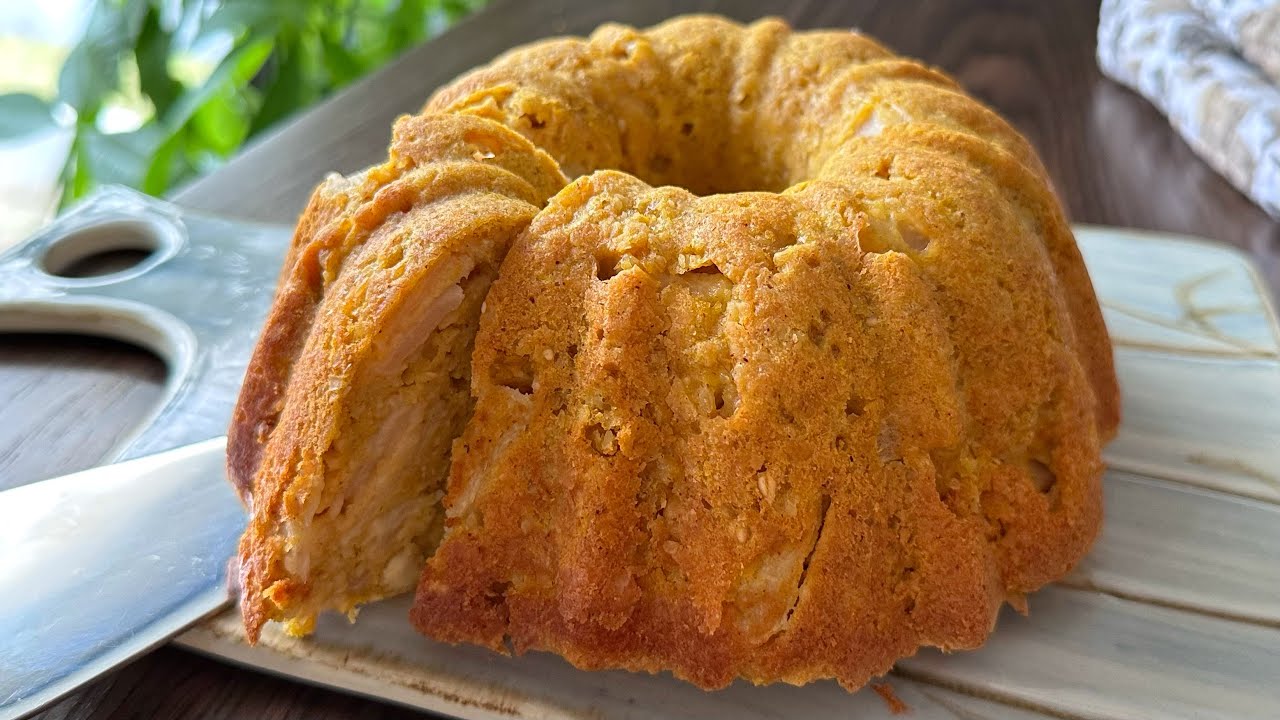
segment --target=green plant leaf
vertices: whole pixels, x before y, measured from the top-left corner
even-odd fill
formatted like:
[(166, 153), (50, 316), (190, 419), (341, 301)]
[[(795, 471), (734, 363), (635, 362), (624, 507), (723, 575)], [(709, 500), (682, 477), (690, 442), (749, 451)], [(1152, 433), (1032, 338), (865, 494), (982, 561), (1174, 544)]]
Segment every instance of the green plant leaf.
[(340, 44), (334, 43), (328, 38), (324, 38), (323, 63), (333, 87), (341, 87), (364, 75), (370, 69), (364, 59), (349, 50)]
[(74, 139), (68, 158), (63, 170), (63, 192), (59, 204), (60, 208), (65, 208), (88, 192), (91, 171), (85, 156), (85, 152), (82, 139), (78, 134)]
[(430, 6), (435, 6), (437, 2), (426, 2), (422, 0), (402, 0), (394, 12), (389, 26), (388, 43), (390, 50), (389, 55), (393, 56), (415, 44), (425, 37), (428, 31), (427, 19), (431, 10)]
[[(123, 183), (158, 195), (199, 172), (215, 167), (249, 138), (388, 61), (485, 2), (479, 0), (261, 0), (91, 0), (88, 28), (68, 57), (59, 78), (59, 99), (77, 110), (76, 133), (63, 170), (64, 206), (104, 183)], [(155, 109), (154, 116), (132, 133), (104, 134), (94, 124), (103, 104), (121, 90), (135, 63), (139, 89)], [(32, 96), (0, 96), (0, 138), (52, 123), (49, 105)], [(205, 81), (187, 88), (170, 70), (187, 67), (184, 53), (229, 42), (230, 48)]]
[(242, 93), (229, 84), (212, 97), (194, 113), (188, 126), (192, 133), (188, 137), (188, 152), (207, 151), (218, 156), (229, 156), (242, 144), (248, 135), (250, 108)]
[(121, 63), (132, 49), (147, 10), (147, 0), (95, 0), (84, 35), (69, 54), (60, 72), (58, 83), (59, 98), (74, 108), (80, 115), (92, 118), (100, 107), (105, 96), (119, 88)]
[(181, 129), (159, 143), (155, 148), (143, 173), (140, 189), (149, 194), (159, 195), (169, 188), (185, 179), (194, 171), (186, 160), (185, 150), (187, 130)]
[(44, 101), (32, 95), (21, 93), (0, 94), (0, 139), (19, 137), (55, 125), (50, 106)]
[(197, 39), (225, 33), (235, 38), (243, 37), (247, 32), (260, 35), (275, 34), (281, 27), (296, 26), (304, 22), (310, 4), (301, 0), (222, 0), (208, 18), (201, 22)]
[(314, 74), (308, 72), (309, 59), (308, 44), (299, 39), (291, 44), (282, 44), (277, 47), (277, 62), (274, 75), (268, 86), (263, 89), (262, 104), (250, 123), (250, 135), (254, 135), (267, 128), (317, 99), (321, 94)]
[(168, 62), (172, 49), (172, 36), (161, 26), (161, 13), (155, 9), (147, 12), (136, 42), (134, 53), (138, 69), (141, 92), (150, 98), (157, 116), (163, 117), (171, 105), (183, 91), (183, 86), (168, 73)]
[(229, 52), (200, 87), (186, 91), (174, 102), (167, 113), (161, 118), (161, 122), (171, 129), (176, 129), (185, 124), (197, 110), (221, 89), (229, 84), (233, 86), (244, 86), (254, 76), (270, 56), (272, 49), (272, 42), (270, 38), (258, 38), (251, 40)]

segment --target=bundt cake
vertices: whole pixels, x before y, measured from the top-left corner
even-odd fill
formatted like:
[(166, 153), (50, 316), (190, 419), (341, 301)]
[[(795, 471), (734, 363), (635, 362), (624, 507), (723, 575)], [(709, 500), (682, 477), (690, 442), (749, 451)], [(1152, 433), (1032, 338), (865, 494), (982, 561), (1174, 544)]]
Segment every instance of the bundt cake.
[(420, 569), (411, 622), (429, 637), (507, 651), (552, 650), (580, 667), (667, 671), (703, 687), (833, 678), (853, 689), (925, 644), (951, 650), (982, 644), (1002, 602), (1023, 608), (1026, 593), (1067, 573), (1088, 549), (1101, 524), (1100, 446), (1114, 435), (1120, 412), (1109, 341), (1082, 259), (1039, 159), (1018, 133), (942, 75), (850, 31), (793, 32), (778, 19), (743, 26), (717, 17), (681, 17), (646, 31), (606, 24), (587, 39), (555, 39), (518, 49), (438, 90), (420, 115), (398, 121), (387, 164), (319, 187), (299, 226), (272, 312), (250, 368), (229, 439), (230, 473), (253, 506), (241, 548), (242, 606), (250, 638), (273, 618), (304, 634), (321, 609), (352, 611), (360, 603), (409, 588)]

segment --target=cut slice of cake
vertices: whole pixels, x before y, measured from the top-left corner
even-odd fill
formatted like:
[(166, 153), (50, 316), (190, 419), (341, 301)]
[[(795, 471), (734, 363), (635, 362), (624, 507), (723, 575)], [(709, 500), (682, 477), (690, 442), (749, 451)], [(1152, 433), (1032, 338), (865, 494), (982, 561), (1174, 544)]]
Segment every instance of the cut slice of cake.
[(241, 543), (242, 610), (251, 639), (267, 620), (284, 620), (290, 633), (306, 634), (321, 610), (353, 611), (359, 604), (410, 589), (442, 530), (438, 506), (452, 441), (461, 431), (471, 411), (469, 384), (471, 347), (481, 306), (512, 239), (523, 230), (547, 198), (566, 182), (552, 159), (512, 131), (484, 119), (460, 116), (417, 116), (398, 122), (388, 162), (348, 180), (333, 178), (320, 187), (301, 220), (271, 317), (249, 368), (229, 440), (230, 473), (252, 505), (252, 519)]

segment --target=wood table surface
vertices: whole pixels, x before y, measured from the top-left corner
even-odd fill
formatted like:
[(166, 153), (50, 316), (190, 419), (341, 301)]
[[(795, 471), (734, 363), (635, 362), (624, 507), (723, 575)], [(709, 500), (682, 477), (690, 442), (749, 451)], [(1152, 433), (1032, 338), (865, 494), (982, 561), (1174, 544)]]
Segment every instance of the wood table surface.
[[(778, 14), (799, 27), (858, 27), (900, 52), (940, 66), (1018, 126), (1038, 148), (1073, 221), (1163, 230), (1196, 235), (1239, 247), (1255, 258), (1274, 291), (1280, 276), (1280, 227), (1199, 160), (1146, 101), (1101, 77), (1094, 58), (1098, 5), (1086, 0), (992, 2), (988, 0), (782, 1), (494, 0), (486, 10), (274, 132), (216, 172), (175, 194), (177, 203), (207, 211), (262, 220), (292, 223), (313, 186), (327, 171), (353, 171), (383, 158), (393, 117), (417, 109), (432, 89), (513, 45), (554, 34), (584, 34), (609, 19), (643, 26), (685, 12), (716, 12), (744, 20)], [(165, 367), (150, 354), (119, 343), (76, 337), (0, 335), (0, 489), (92, 466), (158, 401)], [(113, 718), (260, 717), (265, 718), (420, 717), (420, 713), (236, 668), (173, 648), (161, 648), (41, 712), (40, 718)]]

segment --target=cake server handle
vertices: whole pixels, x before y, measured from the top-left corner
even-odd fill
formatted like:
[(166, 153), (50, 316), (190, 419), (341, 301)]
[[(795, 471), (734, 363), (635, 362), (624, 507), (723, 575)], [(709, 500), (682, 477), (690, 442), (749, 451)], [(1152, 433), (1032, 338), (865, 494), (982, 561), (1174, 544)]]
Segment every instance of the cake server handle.
[[(130, 342), (156, 353), (165, 363), (169, 375), (156, 411), (105, 457), (107, 461), (139, 457), (225, 434), (244, 373), (269, 306), (291, 234), (291, 228), (202, 215), (121, 187), (103, 188), (26, 241), (0, 255), (0, 342), (4, 332), (84, 333)], [(134, 267), (89, 277), (68, 276), (64, 269), (101, 252), (122, 249), (143, 251), (146, 257)]]
[(0, 493), (0, 719), (19, 718), (36, 711), (85, 683), (152, 648), (225, 605), (231, 598), (227, 583), (228, 564), (245, 523), (245, 511), (225, 476), (225, 438), (221, 437), (143, 457), (30, 484)]

